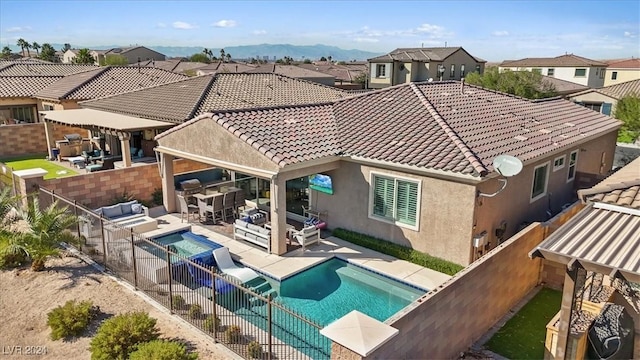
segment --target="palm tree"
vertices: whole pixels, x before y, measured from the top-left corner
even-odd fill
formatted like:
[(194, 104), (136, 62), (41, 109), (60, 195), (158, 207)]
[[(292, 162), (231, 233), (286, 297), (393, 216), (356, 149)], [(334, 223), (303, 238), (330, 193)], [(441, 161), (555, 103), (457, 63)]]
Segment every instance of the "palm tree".
[(225, 51), (222, 47), (222, 49), (220, 49), (220, 57), (223, 62), (224, 62), (225, 56)]
[(42, 51), (40, 54), (40, 59), (52, 62), (56, 61), (55, 50), (52, 46), (52, 45), (48, 43), (44, 43), (41, 47)]
[(8, 46), (4, 46), (6, 47), (3, 47), (0, 57), (1, 58), (6, 59), (10, 59), (12, 54), (11, 48)]
[(226, 56), (226, 60), (227, 62), (231, 62), (231, 54), (227, 53)]
[(33, 42), (31, 45), (32, 48), (36, 50), (37, 54), (38, 58), (39, 56), (39, 50), (41, 47), (37, 42)]
[(22, 254), (31, 260), (31, 267), (33, 271), (40, 271), (44, 269), (47, 258), (60, 255), (60, 243), (64, 242), (73, 244), (77, 244), (79, 240), (69, 229), (77, 223), (77, 217), (70, 213), (66, 207), (59, 207), (56, 201), (44, 209), (40, 208), (38, 197), (32, 197), (25, 208), (17, 210), (17, 218), (24, 223), (20, 230), (12, 232), (8, 238), (9, 244), (3, 251), (4, 253), (17, 254)]
[(88, 49), (84, 48), (79, 50), (74, 60), (75, 63), (80, 64), (94, 64), (95, 62), (95, 58), (90, 54)]
[(24, 51), (27, 46), (28, 43), (22, 38), (21, 38), (17, 40), (17, 44), (21, 49), (23, 57), (25, 56)]
[(62, 46), (64, 47), (60, 50), (63, 52), (65, 52), (69, 50), (70, 48), (71, 50), (71, 45), (68, 43), (66, 43)]
[(213, 54), (212, 50), (205, 48), (204, 47), (203, 53), (208, 56), (209, 60), (211, 60), (213, 56)]

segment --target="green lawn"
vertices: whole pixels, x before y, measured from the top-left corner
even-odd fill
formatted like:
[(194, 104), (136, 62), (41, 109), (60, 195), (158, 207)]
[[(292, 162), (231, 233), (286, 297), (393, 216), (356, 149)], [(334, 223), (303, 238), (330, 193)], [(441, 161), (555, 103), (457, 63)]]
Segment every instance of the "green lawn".
[(485, 345), (486, 348), (498, 354), (511, 359), (542, 359), (544, 356), (544, 344), (546, 333), (546, 325), (559, 310), (561, 304), (562, 292), (544, 288), (532, 299), (493, 336)]
[(36, 168), (42, 168), (48, 172), (44, 177), (45, 180), (50, 179), (66, 177), (78, 174), (74, 171), (66, 167), (59, 165), (54, 161), (45, 160), (45, 154), (41, 155), (34, 155), (26, 157), (7, 159), (6, 160), (0, 159), (0, 161), (15, 170), (22, 170)]

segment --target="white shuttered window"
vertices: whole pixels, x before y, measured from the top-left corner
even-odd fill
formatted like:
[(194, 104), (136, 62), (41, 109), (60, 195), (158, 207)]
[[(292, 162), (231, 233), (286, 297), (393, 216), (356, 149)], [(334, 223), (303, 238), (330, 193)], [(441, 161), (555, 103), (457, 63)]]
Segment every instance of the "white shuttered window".
[(371, 212), (374, 217), (396, 223), (417, 227), (419, 200), (418, 202), (419, 186), (419, 182), (374, 174), (372, 177), (372, 210)]

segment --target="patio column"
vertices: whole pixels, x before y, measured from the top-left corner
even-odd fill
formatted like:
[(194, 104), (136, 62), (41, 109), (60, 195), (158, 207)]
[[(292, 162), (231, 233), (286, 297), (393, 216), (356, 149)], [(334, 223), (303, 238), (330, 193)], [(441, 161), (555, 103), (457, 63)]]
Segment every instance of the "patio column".
[(54, 146), (53, 135), (53, 126), (50, 122), (45, 119), (44, 122), (45, 129), (45, 133), (47, 144), (48, 155), (50, 159), (53, 157), (52, 150), (53, 144)]
[(570, 332), (570, 324), (575, 295), (575, 289), (578, 270), (578, 266), (573, 266), (573, 268), (567, 268), (565, 275), (559, 324), (558, 329), (558, 338), (555, 353), (555, 359), (566, 359), (567, 346)]
[(121, 143), (123, 162), (124, 167), (130, 167), (131, 165), (131, 160), (130, 141), (129, 143), (130, 138), (130, 134), (128, 133), (123, 133), (118, 136)]
[(174, 180), (173, 165), (174, 156), (164, 153), (160, 153), (161, 169), (161, 180), (163, 195), (163, 204), (167, 212), (171, 213), (176, 211), (176, 200)]
[(278, 177), (276, 174), (271, 180), (270, 187), (270, 207), (271, 211), (270, 215), (271, 227), (271, 253), (279, 255), (285, 254), (287, 250), (286, 241), (286, 178), (283, 176)]

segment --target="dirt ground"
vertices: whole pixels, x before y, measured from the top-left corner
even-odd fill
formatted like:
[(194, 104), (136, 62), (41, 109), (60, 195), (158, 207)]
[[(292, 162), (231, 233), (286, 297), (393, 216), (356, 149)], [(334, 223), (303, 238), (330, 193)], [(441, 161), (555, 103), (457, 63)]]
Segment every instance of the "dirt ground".
[(199, 353), (199, 359), (226, 359), (239, 357), (220, 344), (215, 344), (210, 338), (185, 324), (179, 319), (155, 307), (129, 289), (75, 257), (65, 257), (61, 259), (49, 259), (46, 271), (35, 273), (28, 269), (16, 269), (9, 271), (0, 271), (0, 359), (90, 359), (89, 343), (97, 327), (96, 321), (84, 336), (65, 342), (61, 340), (55, 341), (50, 340), (50, 329), (46, 326), (47, 312), (69, 300), (91, 300), (105, 314), (102, 318), (132, 311), (147, 311), (156, 321), (162, 337), (183, 341), (190, 348)]

